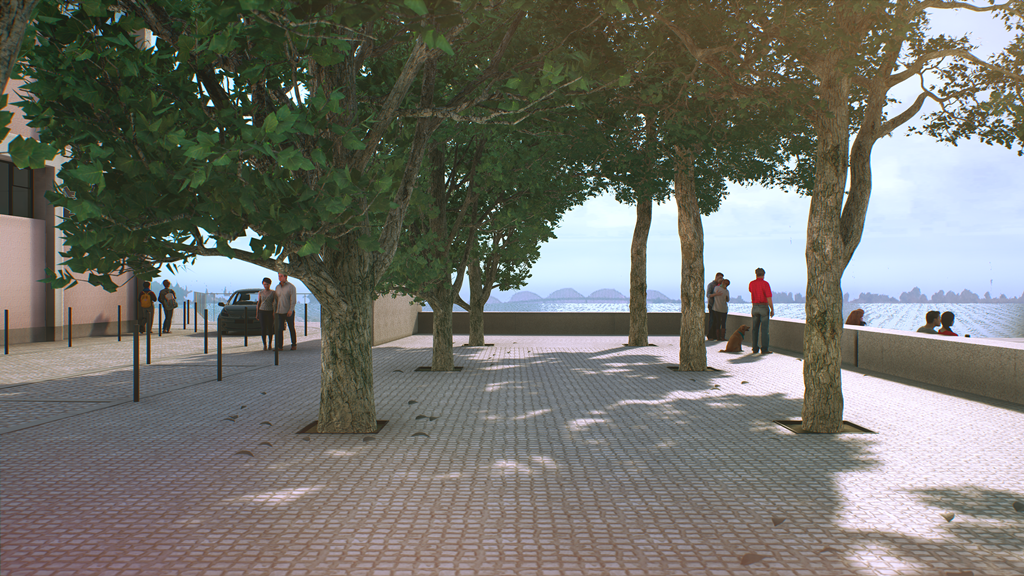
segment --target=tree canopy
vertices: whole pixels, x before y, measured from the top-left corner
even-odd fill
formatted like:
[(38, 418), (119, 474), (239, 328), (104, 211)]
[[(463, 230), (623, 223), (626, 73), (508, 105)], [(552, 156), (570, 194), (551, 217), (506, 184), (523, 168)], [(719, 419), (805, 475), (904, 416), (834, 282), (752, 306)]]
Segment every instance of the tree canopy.
[[(425, 2), (419, 0), (320, 2), (265, 0), (135, 1), (110, 6), (98, 1), (42, 6), (26, 68), (34, 100), (22, 104), (44, 141), (67, 151), (60, 192), (48, 197), (70, 213), (60, 226), (68, 239), (67, 264), (73, 274), (90, 273), (89, 282), (113, 289), (109, 275), (130, 268), (138, 277), (151, 278), (160, 267), (211, 254), (237, 258), (300, 278), (324, 305), (321, 431), (374, 431), (369, 341), (373, 289), (393, 258), (430, 136), (444, 122), (507, 122), (545, 107), (562, 90), (587, 87), (586, 71), (594, 65), (586, 53), (562, 48), (586, 24), (573, 2)], [(530, 30), (532, 40), (513, 53), (508, 49), (522, 28)], [(527, 16), (538, 8), (566, 16), (548, 21)], [(234, 249), (227, 243), (253, 232), (248, 249)], [(58, 287), (72, 281), (72, 273), (51, 280)]]

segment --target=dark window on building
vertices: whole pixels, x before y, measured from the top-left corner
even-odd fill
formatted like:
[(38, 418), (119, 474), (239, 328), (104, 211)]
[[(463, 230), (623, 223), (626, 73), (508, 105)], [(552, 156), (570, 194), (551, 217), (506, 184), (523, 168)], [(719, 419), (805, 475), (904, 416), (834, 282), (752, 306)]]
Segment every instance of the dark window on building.
[(20, 170), (12, 163), (0, 161), (0, 214), (10, 215), (29, 218), (33, 218), (33, 175), (30, 169)]

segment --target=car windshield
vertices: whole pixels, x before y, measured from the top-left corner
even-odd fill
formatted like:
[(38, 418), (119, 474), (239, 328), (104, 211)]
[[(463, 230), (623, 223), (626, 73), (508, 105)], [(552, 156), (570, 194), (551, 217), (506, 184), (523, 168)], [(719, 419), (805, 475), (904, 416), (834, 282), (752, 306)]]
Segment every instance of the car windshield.
[(258, 293), (252, 292), (239, 292), (234, 295), (229, 305), (254, 305), (257, 303)]

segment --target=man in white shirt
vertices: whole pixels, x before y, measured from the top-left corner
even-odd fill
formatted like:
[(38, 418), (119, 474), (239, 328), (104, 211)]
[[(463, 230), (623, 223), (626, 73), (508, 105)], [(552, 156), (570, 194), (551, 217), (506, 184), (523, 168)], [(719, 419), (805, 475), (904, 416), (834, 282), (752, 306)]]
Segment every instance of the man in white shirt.
[(291, 350), (296, 350), (296, 333), (294, 321), (294, 311), (296, 303), (296, 289), (294, 285), (288, 282), (288, 275), (279, 272), (279, 284), (275, 289), (277, 302), (275, 311), (276, 327), (276, 342), (277, 350), (283, 350), (283, 333), (284, 323), (288, 324), (291, 340)]

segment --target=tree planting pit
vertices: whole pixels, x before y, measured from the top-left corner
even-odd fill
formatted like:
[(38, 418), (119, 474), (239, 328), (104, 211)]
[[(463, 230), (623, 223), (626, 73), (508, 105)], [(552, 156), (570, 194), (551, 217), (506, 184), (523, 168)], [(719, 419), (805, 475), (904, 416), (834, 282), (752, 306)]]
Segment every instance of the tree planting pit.
[[(413, 371), (418, 372), (434, 372), (430, 366), (420, 366)], [(455, 366), (451, 372), (459, 372), (463, 370), (463, 367), (459, 366)], [(438, 371), (441, 372), (449, 372), (451, 371)]]
[(369, 434), (378, 434), (381, 430), (388, 422), (387, 420), (377, 420), (376, 422), (377, 428), (375, 432), (365, 433), (321, 433), (317, 431), (317, 427), (318, 421), (314, 421), (301, 429), (301, 430), (295, 433), (297, 434), (358, 434), (362, 435)]
[[(843, 420), (843, 429), (836, 433), (841, 434), (876, 434), (876, 432), (850, 422)], [(802, 420), (774, 420), (775, 423), (783, 427), (796, 434), (813, 434), (810, 432), (804, 431), (802, 427)]]

